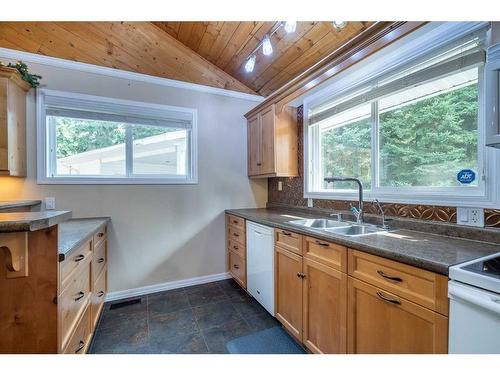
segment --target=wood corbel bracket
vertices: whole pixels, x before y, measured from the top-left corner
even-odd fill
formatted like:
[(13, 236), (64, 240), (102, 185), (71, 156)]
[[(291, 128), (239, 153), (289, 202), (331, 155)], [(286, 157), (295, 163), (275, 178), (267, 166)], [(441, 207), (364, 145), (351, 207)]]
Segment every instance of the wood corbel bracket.
[(0, 233), (0, 249), (5, 255), (6, 278), (13, 278), (28, 277), (28, 232), (16, 232), (12, 233)]

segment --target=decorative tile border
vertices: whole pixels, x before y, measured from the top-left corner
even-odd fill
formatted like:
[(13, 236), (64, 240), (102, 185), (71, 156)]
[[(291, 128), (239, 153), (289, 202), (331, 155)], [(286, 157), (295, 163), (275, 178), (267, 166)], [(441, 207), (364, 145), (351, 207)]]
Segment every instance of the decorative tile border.
[[(302, 207), (307, 207), (307, 200), (303, 195), (304, 188), (303, 177), (303, 108), (301, 105), (297, 110), (298, 136), (298, 146), (299, 176), (291, 178), (268, 178), (268, 199), (269, 203), (292, 205)], [(386, 215), (407, 218), (445, 222), (456, 223), (456, 207), (405, 204), (391, 203), (382, 203)], [(329, 200), (314, 199), (314, 207), (335, 210), (348, 210), (351, 204), (357, 204), (353, 201)], [(492, 209), (485, 209), (485, 227), (496, 228), (500, 228), (500, 210)], [(371, 203), (365, 201), (365, 209), (367, 213), (378, 213), (377, 208)], [(283, 190), (278, 192), (278, 181), (283, 181)]]

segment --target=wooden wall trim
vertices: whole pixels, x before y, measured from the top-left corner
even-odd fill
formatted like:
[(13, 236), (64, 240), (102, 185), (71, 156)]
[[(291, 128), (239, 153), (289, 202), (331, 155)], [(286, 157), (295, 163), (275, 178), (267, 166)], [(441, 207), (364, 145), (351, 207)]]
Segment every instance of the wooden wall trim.
[(273, 93), (257, 106), (244, 115), (247, 119), (264, 108), (271, 104), (276, 104), (279, 112), (288, 103), (314, 88), (326, 80), (355, 64), (411, 32), (427, 23), (425, 22), (377, 22), (324, 58), (307, 70)]

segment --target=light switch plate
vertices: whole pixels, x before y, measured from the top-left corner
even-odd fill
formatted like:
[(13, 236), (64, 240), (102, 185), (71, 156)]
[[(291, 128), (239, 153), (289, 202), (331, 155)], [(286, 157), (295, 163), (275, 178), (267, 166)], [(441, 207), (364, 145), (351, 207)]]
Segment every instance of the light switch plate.
[(283, 183), (282, 181), (278, 181), (278, 191), (282, 191), (283, 189)]
[(480, 227), (484, 227), (484, 209), (482, 208), (458, 207), (457, 208), (457, 224), (462, 225)]
[(55, 210), (55, 197), (47, 197), (44, 199), (45, 205), (45, 209), (48, 210)]

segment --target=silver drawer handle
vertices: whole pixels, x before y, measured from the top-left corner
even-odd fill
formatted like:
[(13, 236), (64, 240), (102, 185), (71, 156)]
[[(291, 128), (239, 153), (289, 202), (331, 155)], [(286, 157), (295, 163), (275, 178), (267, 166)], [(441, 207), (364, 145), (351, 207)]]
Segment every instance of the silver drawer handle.
[(79, 342), (79, 347), (78, 347), (76, 351), (75, 349), (75, 354), (76, 354), (82, 350), (85, 346), (85, 342), (81, 340)]
[(402, 282), (403, 280), (402, 278), (395, 276), (390, 276), (384, 273), (383, 271), (379, 270), (376, 272), (382, 277), (389, 280), (398, 282)]
[(73, 299), (75, 300), (73, 301), (78, 301), (82, 299), (85, 295), (85, 293), (81, 291), (77, 294), (77, 297)]
[(392, 304), (399, 305), (401, 304), (401, 301), (397, 299), (392, 299), (385, 296), (382, 292), (378, 291), (376, 293), (379, 298), (383, 300)]
[(324, 247), (329, 247), (329, 243), (322, 242), (318, 240), (315, 240), (316, 244), (317, 244)]

